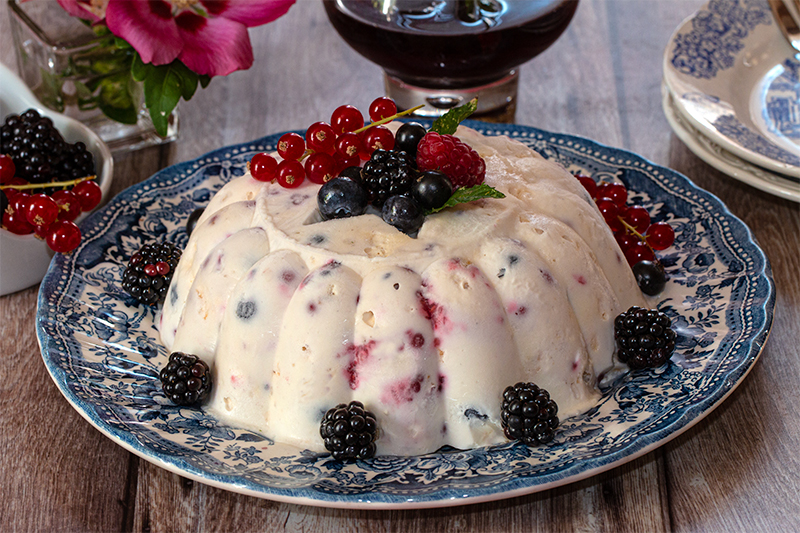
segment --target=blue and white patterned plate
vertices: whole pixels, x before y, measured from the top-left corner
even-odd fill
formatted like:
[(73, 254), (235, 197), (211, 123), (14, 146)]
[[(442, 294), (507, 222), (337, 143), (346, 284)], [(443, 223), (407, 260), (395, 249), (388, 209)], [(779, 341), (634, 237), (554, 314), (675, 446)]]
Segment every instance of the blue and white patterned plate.
[(568, 167), (602, 180), (620, 180), (629, 187), (634, 202), (647, 205), (655, 220), (668, 220), (676, 231), (676, 244), (660, 255), (670, 277), (666, 291), (652, 304), (671, 316), (679, 335), (677, 350), (668, 366), (624, 375), (604, 391), (601, 401), (586, 414), (563, 421), (553, 444), (533, 449), (514, 443), (463, 451), (451, 449), (416, 457), (380, 457), (344, 466), (323, 455), (277, 443), (256, 433), (224, 425), (201, 410), (172, 407), (161, 392), (157, 374), (168, 358), (153, 323), (157, 310), (135, 305), (120, 289), (121, 275), (128, 257), (145, 241), (163, 238), (184, 246), (187, 240), (184, 225), (189, 213), (206, 202), (224, 182), (245, 172), (246, 163), (256, 151), (274, 150), (279, 134), (245, 144), (219, 149), (198, 159), (173, 166), (122, 193), (82, 224), (83, 242), (73, 254), (56, 256), (41, 287), (36, 327), (46, 367), (64, 396), (88, 421), (121, 446), (166, 469), (211, 485), (259, 497), (318, 506), (381, 508), (441, 507), (512, 497), (562, 485), (605, 471), (650, 451), (689, 428), (716, 407), (739, 384), (757, 360), (772, 324), (775, 293), (769, 264), (747, 227), (713, 196), (697, 188), (686, 177), (625, 151), (607, 147), (585, 139), (525, 127), (471, 122), (471, 126), (489, 135), (507, 134)]
[(767, 0), (712, 0), (678, 27), (665, 51), (663, 68), (665, 82), (674, 96), (676, 109), (696, 128), (711, 140), (738, 157), (769, 170), (800, 180), (800, 57), (783, 36), (773, 18)]

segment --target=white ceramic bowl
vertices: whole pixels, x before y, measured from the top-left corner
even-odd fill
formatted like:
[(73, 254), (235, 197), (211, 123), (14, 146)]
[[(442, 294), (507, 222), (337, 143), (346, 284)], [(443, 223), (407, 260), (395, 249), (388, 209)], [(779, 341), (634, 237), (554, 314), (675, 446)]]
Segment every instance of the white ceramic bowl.
[[(113, 172), (113, 159), (107, 146), (95, 133), (78, 121), (44, 107), (20, 78), (6, 66), (0, 63), (0, 121), (10, 114), (14, 113), (18, 114), (30, 108), (36, 109), (41, 115), (50, 117), (65, 140), (71, 143), (82, 141), (94, 156), (99, 184), (103, 194), (101, 205), (107, 199)], [(31, 235), (18, 236), (0, 228), (0, 295), (8, 294), (34, 285), (42, 280), (48, 268), (53, 253), (43, 241)]]

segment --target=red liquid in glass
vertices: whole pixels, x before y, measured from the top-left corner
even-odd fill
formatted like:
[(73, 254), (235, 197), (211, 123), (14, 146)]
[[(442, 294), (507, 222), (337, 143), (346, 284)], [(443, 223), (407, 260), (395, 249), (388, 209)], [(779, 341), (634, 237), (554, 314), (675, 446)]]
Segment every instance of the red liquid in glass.
[(439, 89), (480, 86), (498, 80), (516, 67), (528, 61), (552, 45), (566, 28), (576, 11), (578, 0), (502, 0), (394, 1), (387, 14), (381, 14), (381, 3), (368, 0), (322, 0), (329, 19), (342, 38), (357, 52), (383, 68), (387, 73), (413, 85)]

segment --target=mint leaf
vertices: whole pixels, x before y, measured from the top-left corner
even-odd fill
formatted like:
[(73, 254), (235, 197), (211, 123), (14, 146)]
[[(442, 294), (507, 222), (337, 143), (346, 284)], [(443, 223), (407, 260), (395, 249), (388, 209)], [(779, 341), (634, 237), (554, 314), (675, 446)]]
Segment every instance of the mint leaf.
[(458, 204), (471, 202), (477, 200), (485, 198), (505, 198), (504, 194), (496, 189), (484, 183), (468, 188), (460, 188), (456, 190), (450, 198), (446, 201), (444, 205), (438, 208), (430, 210), (426, 214), (435, 213), (449, 207), (452, 207)]
[(435, 132), (442, 134), (454, 134), (459, 124), (477, 110), (477, 98), (474, 98), (466, 104), (452, 109), (442, 116), (436, 119), (429, 130)]

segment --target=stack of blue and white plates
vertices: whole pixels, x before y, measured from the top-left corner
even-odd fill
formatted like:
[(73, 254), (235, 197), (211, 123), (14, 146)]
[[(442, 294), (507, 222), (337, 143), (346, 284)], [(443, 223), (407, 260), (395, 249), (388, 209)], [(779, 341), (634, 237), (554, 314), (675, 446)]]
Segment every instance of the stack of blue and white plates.
[(800, 55), (782, 35), (766, 0), (712, 0), (681, 24), (671, 38), (664, 55), (663, 107), (668, 120), (675, 133), (696, 155), (717, 169), (752, 186), (784, 198), (800, 202)]

